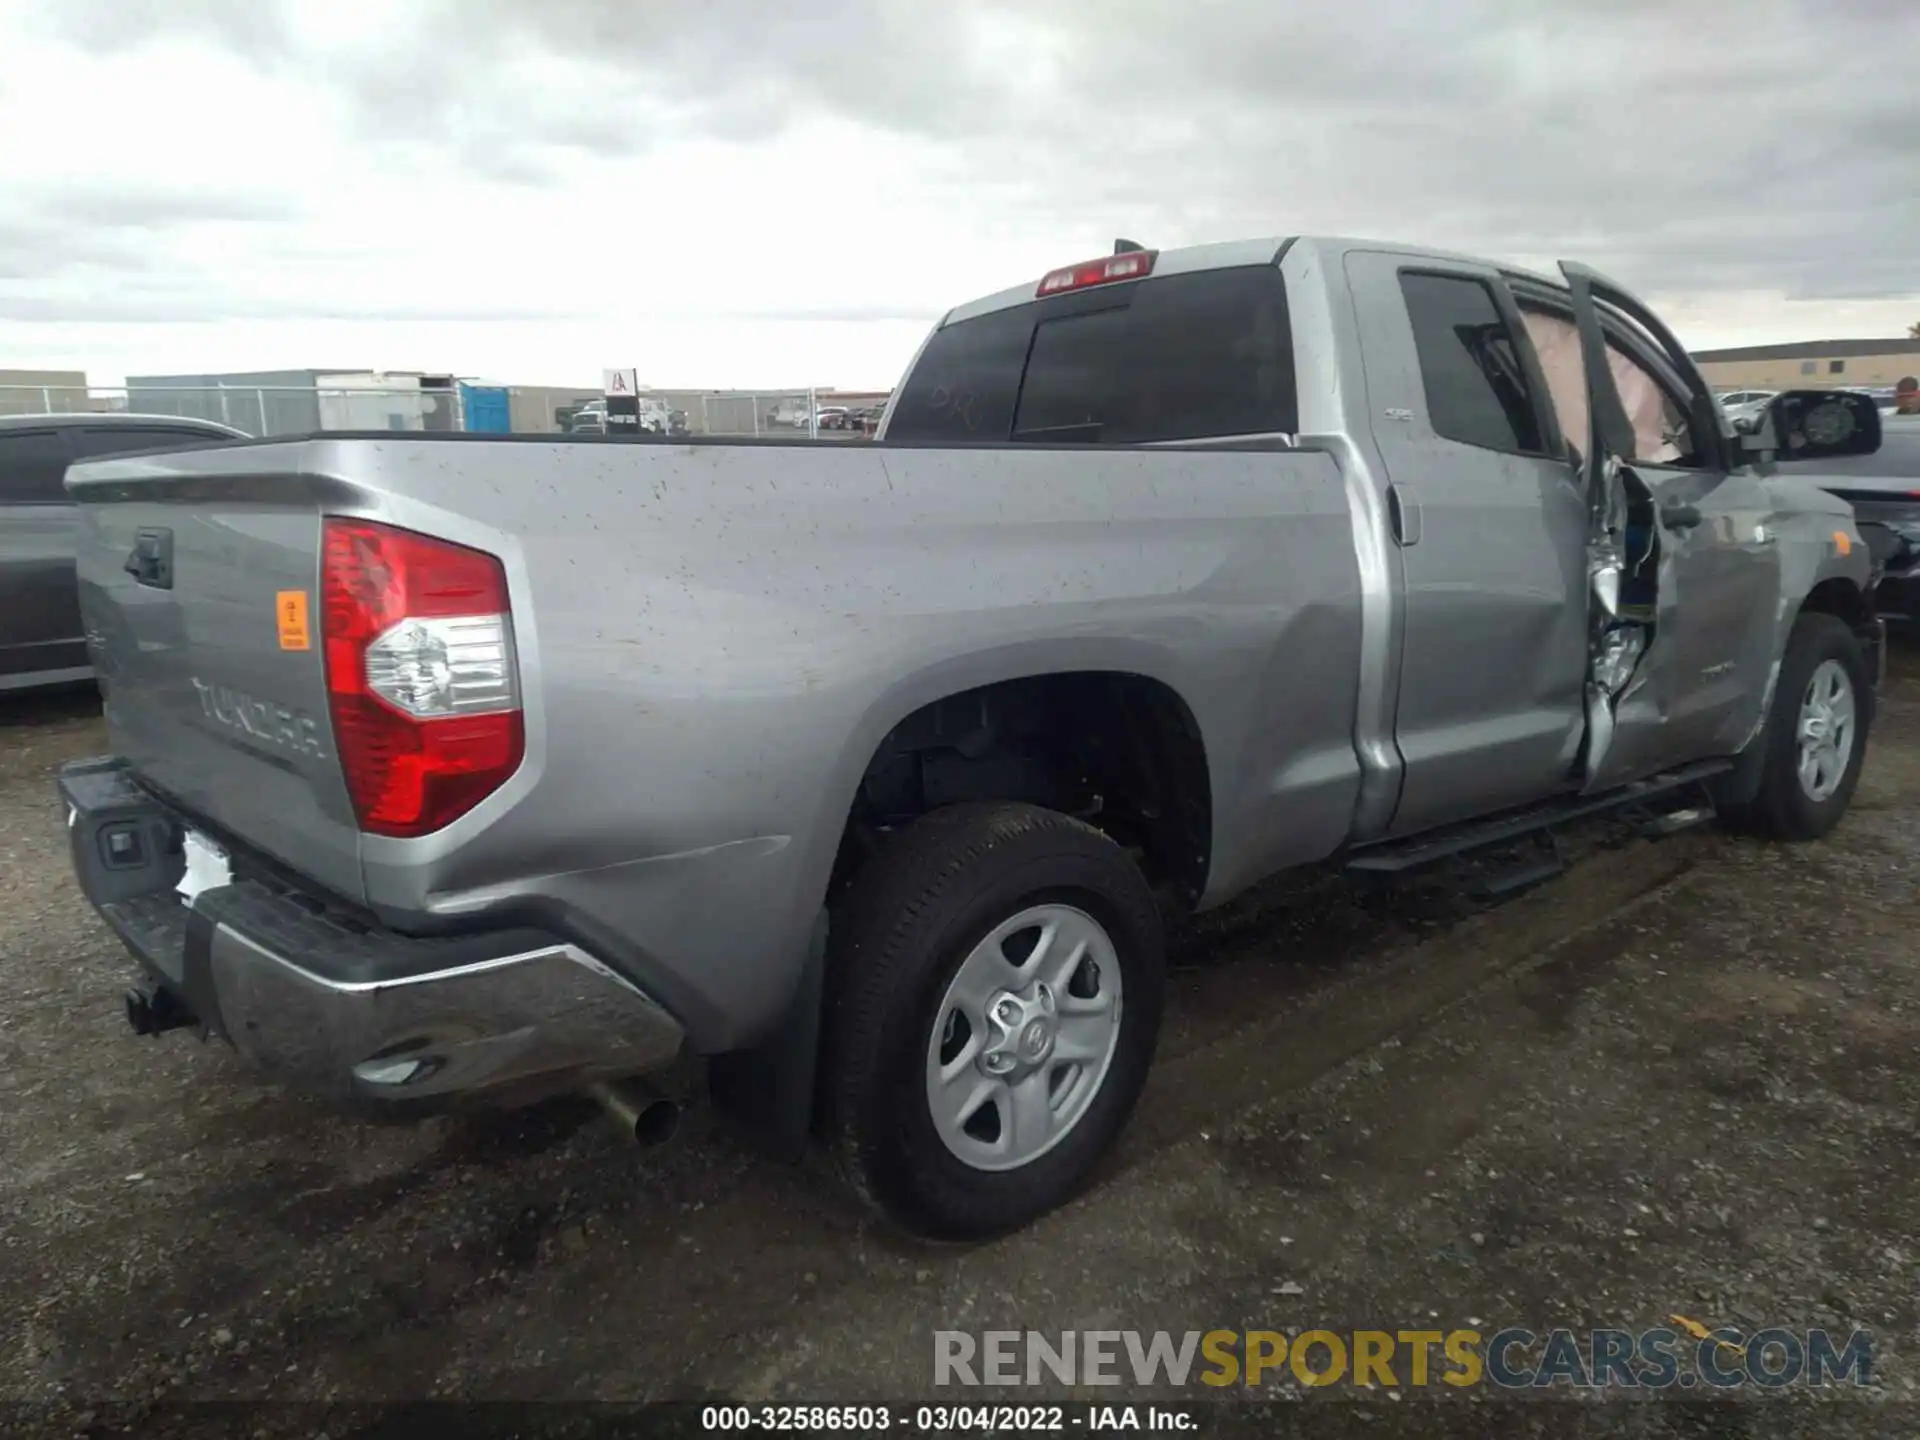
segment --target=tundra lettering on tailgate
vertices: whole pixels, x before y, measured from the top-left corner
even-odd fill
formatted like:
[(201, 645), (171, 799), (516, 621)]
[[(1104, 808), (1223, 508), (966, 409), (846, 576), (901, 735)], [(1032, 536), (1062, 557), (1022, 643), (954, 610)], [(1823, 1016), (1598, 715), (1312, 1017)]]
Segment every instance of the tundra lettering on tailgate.
[(262, 700), (230, 687), (206, 682), (197, 677), (189, 677), (200, 700), (204, 714), (213, 721), (281, 749), (314, 757), (324, 756), (326, 752), (317, 723), (308, 714)]

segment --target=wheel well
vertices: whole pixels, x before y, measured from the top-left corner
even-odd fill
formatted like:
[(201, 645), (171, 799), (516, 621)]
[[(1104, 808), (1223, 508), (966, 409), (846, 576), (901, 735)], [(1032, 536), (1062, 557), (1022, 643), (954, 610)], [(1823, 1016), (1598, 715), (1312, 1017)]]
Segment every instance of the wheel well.
[(885, 833), (943, 805), (979, 800), (1022, 800), (1077, 816), (1100, 829), (1136, 856), (1150, 883), (1183, 907), (1194, 904), (1205, 888), (1211, 838), (1210, 783), (1202, 739), (1189, 708), (1169, 686), (1147, 677), (1119, 672), (1071, 672), (1010, 680), (939, 699), (910, 714), (884, 737), (862, 775), (836, 860), (833, 893), (849, 883)]
[(1844, 621), (1852, 630), (1859, 632), (1871, 627), (1874, 611), (1862, 590), (1850, 580), (1842, 577), (1832, 577), (1817, 584), (1810, 590), (1802, 604), (1801, 611), (1831, 614)]

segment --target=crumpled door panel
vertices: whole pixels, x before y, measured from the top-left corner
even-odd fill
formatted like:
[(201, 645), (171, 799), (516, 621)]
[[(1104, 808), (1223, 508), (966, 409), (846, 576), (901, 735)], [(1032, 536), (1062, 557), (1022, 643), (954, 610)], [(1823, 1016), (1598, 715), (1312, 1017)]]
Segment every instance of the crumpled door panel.
[[(1663, 720), (1671, 692), (1660, 680), (1660, 668), (1652, 651), (1661, 612), (1673, 591), (1673, 577), (1653, 517), (1651, 498), (1629, 468), (1612, 456), (1605, 456), (1598, 470), (1601, 485), (1588, 542), (1590, 664), (1587, 697), (1588, 730), (1583, 757), (1584, 791), (1604, 789), (1629, 775), (1639, 762), (1632, 745), (1622, 751), (1615, 743), (1624, 711), (1642, 723)], [(1637, 509), (1641, 524), (1632, 524)]]
[[(1573, 321), (1529, 317), (1530, 331), (1550, 348), (1561, 378), (1549, 384), (1568, 413), (1567, 432), (1580, 447), (1591, 507), (1588, 544), (1590, 660), (1583, 789), (1606, 789), (1661, 763), (1665, 727), (1676, 705), (1685, 704), (1698, 684), (1675, 669), (1686, 649), (1674, 642), (1685, 536), (1667, 532), (1660, 520), (1658, 486), (1636, 474), (1634, 465), (1668, 467), (1684, 459), (1689, 417), (1656, 379), (1608, 335), (1601, 318), (1595, 289), (1662, 348), (1678, 347), (1657, 316), (1619, 287), (1583, 266), (1562, 263), (1572, 297)], [(1575, 334), (1583, 384), (1578, 400), (1572, 395), (1569, 328)]]

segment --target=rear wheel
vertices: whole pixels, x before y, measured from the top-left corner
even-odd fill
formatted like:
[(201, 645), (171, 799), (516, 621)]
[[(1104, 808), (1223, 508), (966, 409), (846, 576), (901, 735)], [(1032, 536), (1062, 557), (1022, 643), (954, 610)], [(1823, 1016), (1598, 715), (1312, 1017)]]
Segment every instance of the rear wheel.
[(828, 1044), (829, 1119), (838, 1156), (855, 1188), (899, 1223), (923, 1233), (952, 1239), (1007, 1231), (1060, 1204), (1076, 1191), (1127, 1121), (1151, 1062), (1159, 1025), (1164, 966), (1158, 911), (1143, 875), (1114, 841), (1071, 817), (1023, 804), (970, 804), (934, 812), (911, 825), (868, 867), (834, 917)]
[(1753, 744), (1761, 746), (1759, 786), (1750, 802), (1731, 808), (1726, 817), (1736, 826), (1779, 839), (1800, 841), (1822, 838), (1839, 822), (1849, 806), (1864, 759), (1874, 700), (1866, 661), (1852, 632), (1835, 616), (1809, 612), (1798, 618), (1789, 637), (1767, 722)]

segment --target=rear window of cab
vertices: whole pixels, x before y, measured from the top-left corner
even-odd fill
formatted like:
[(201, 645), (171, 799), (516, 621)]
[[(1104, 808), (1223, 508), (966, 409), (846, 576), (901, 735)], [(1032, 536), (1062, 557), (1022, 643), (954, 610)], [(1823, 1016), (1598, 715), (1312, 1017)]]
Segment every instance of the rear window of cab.
[(1298, 413), (1291, 331), (1284, 279), (1272, 264), (1164, 275), (1028, 303), (946, 325), (931, 337), (895, 403), (888, 439), (945, 442), (982, 441), (1126, 445), (1297, 431)]

